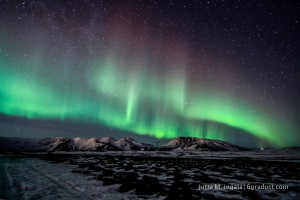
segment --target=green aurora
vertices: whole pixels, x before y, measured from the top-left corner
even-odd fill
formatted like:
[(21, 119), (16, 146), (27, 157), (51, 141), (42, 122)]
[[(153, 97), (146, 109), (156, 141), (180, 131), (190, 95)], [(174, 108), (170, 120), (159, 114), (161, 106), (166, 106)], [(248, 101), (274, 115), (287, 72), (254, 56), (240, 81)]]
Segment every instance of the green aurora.
[[(138, 62), (131, 62), (111, 54), (87, 64), (84, 84), (71, 76), (66, 76), (50, 70), (44, 71), (46, 67), (37, 59), (30, 59), (18, 58), (10, 59), (6, 57), (1, 58), (0, 68), (1, 72), (0, 113), (12, 116), (19, 116), (31, 119), (41, 119), (68, 120), (106, 125), (113, 128), (129, 131), (137, 134), (150, 135), (159, 138), (173, 138), (179, 136), (192, 136), (226, 140), (226, 134), (231, 131), (227, 126), (239, 129), (279, 147), (292, 144), (292, 139), (285, 136), (291, 134), (286, 124), (271, 118), (269, 114), (262, 112), (249, 103), (242, 103), (236, 97), (232, 97), (221, 91), (198, 87), (194, 89), (189, 86), (188, 77), (180, 67), (172, 64), (164, 67), (164, 73), (150, 66), (145, 66)], [(203, 123), (208, 123), (207, 132), (203, 132)], [(67, 82), (71, 83), (66, 87)]]

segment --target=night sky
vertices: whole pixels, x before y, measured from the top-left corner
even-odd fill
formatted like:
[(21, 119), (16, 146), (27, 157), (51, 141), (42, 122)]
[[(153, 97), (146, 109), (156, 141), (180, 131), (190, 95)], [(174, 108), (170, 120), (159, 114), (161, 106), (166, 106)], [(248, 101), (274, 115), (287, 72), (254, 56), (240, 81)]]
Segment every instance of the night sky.
[(181, 136), (191, 136), (225, 140), (237, 144), (259, 147), (270, 146), (278, 147), (299, 146), (300, 98), (300, 2), (294, 1), (133, 1), (20, 1), (0, 1), (0, 135), (5, 136), (32, 137), (46, 137), (63, 136), (76, 137), (129, 136), (151, 143), (158, 139), (169, 139)]

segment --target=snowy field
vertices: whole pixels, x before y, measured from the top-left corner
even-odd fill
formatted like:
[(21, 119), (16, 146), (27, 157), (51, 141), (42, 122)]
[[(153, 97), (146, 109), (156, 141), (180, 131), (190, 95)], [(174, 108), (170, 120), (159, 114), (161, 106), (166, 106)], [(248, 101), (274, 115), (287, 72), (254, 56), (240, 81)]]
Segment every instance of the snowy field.
[(135, 151), (113, 152), (62, 152), (35, 154), (13, 155), (0, 155), (0, 199), (133, 199), (216, 199), (220, 198), (235, 199), (300, 199), (300, 162), (299, 150), (289, 150), (270, 151), (226, 152), (175, 152)]

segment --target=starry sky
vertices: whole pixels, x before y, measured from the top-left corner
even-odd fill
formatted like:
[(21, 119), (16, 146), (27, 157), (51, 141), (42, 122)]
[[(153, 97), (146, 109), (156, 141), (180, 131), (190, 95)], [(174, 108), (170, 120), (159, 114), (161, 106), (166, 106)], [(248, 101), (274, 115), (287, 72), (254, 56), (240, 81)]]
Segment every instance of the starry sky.
[(53, 0), (43, 1), (0, 1), (0, 135), (5, 136), (32, 137), (46, 137), (63, 136), (76, 137), (129, 136), (150, 143), (158, 139), (165, 140), (181, 136), (190, 136), (224, 140), (245, 146), (258, 147), (272, 146), (276, 147), (299, 146), (300, 92), (300, 34), (299, 30), (300, 18), (300, 2), (294, 1), (146, 1), (58, 1)]

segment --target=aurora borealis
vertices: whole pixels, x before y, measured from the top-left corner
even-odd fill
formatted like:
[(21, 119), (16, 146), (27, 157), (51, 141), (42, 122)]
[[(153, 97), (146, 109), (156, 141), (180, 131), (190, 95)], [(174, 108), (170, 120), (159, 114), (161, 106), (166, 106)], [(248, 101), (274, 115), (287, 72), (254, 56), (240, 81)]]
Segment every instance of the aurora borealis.
[[(266, 18), (270, 15), (265, 9), (270, 5), (263, 5), (259, 13), (267, 16), (264, 21), (254, 17), (248, 26), (240, 22), (243, 9), (249, 12), (254, 5), (235, 5), (219, 2), (214, 6), (192, 2), (188, 9), (180, 2), (167, 3), (139, 2), (135, 4), (126, 1), (114, 2), (79, 1), (74, 2), (46, 1), (20, 1), (1, 2), (0, 27), (0, 85), (0, 113), (8, 117), (22, 117), (27, 119), (71, 121), (78, 123), (102, 125), (114, 129), (127, 131), (135, 135), (145, 135), (160, 138), (172, 138), (180, 136), (191, 136), (227, 140), (232, 132), (242, 132), (237, 137), (247, 133), (258, 139), (277, 147), (297, 145), (299, 141), (297, 122), (298, 116), (299, 73), (294, 71), (299, 62), (295, 52), (288, 50), (295, 48), (289, 39), (298, 37), (298, 15), (284, 13), (280, 17), (281, 21), (291, 21), (297, 30), (293, 32), (282, 30), (293, 26), (289, 24), (275, 30), (282, 36), (277, 39), (283, 43), (279, 49), (269, 37), (275, 25), (264, 26), (274, 18)], [(233, 10), (237, 6), (240, 12), (217, 13), (225, 6)], [(261, 33), (252, 33), (255, 27), (262, 28)], [(276, 9), (281, 7), (281, 3), (274, 3)], [(293, 7), (285, 2), (290, 10)], [(184, 14), (178, 15), (181, 10)]]

